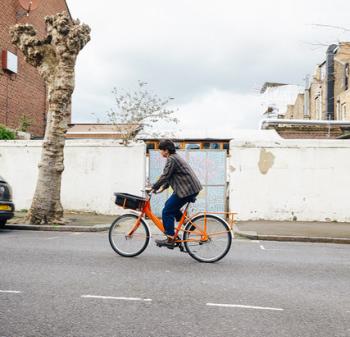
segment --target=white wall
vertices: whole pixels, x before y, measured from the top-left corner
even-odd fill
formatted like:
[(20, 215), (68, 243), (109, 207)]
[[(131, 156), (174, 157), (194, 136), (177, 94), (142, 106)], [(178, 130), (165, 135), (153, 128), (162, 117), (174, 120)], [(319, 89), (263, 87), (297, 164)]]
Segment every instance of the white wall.
[(229, 167), (230, 181), (230, 210), (238, 212), (238, 218), (242, 220), (256, 220), (260, 219), (273, 220), (281, 220), (322, 221), (350, 221), (350, 140), (282, 140), (254, 141), (247, 142), (234, 140), (230, 142), (231, 154)]
[[(65, 148), (65, 169), (63, 173), (62, 188), (61, 194), (63, 207), (68, 210), (91, 211), (106, 214), (117, 214), (118, 210), (114, 203), (113, 192), (125, 192), (140, 195), (145, 183), (145, 143), (133, 144), (127, 147), (114, 140), (67, 140)], [(38, 170), (37, 166), (41, 156), (41, 141), (0, 141), (0, 175), (8, 181), (13, 188), (15, 205), (17, 210), (29, 208), (35, 189)]]

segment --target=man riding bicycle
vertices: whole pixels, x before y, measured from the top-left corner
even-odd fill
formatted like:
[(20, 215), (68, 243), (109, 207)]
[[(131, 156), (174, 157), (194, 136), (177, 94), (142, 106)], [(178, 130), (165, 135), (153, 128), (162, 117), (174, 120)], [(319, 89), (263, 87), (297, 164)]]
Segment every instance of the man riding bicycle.
[(168, 158), (162, 174), (156, 183), (152, 186), (151, 191), (155, 191), (159, 193), (171, 186), (174, 192), (166, 202), (162, 214), (163, 224), (167, 238), (162, 240), (155, 240), (158, 245), (171, 247), (175, 245), (174, 228), (175, 219), (179, 222), (182, 216), (181, 208), (188, 202), (194, 202), (197, 195), (202, 190), (202, 186), (199, 180), (190, 166), (183, 158), (176, 153), (176, 149), (174, 143), (169, 140), (162, 140), (159, 145), (160, 152), (163, 157)]

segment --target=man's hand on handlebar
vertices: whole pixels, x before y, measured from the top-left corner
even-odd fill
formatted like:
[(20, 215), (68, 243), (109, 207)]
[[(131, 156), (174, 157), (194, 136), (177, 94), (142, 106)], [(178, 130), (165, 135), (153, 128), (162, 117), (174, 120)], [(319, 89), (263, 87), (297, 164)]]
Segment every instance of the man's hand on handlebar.
[(164, 186), (162, 186), (154, 193), (158, 194), (161, 193), (165, 190)]
[(156, 191), (151, 187), (147, 187), (145, 188), (145, 192), (148, 194), (153, 194), (151, 193), (157, 194), (161, 193), (166, 189), (163, 186), (161, 188)]
[(147, 187), (146, 186), (145, 191), (147, 194), (150, 194), (155, 191), (151, 188), (153, 187)]

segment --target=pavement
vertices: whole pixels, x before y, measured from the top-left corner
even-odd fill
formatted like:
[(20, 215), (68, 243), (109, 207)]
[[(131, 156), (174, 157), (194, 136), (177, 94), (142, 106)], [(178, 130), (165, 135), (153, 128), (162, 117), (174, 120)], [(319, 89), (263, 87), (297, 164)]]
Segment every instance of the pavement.
[(122, 258), (113, 251), (109, 244), (106, 232), (92, 233), (44, 232), (0, 230), (0, 337), (221, 337), (350, 337), (350, 250), (348, 245), (319, 243), (277, 242), (236, 239), (226, 257), (216, 264), (201, 264), (180, 251), (156, 247), (152, 239), (144, 253), (135, 258)]
[(25, 220), (26, 212), (16, 212), (14, 218), (8, 221), (6, 228), (16, 230), (24, 230), (47, 231), (51, 231), (78, 232), (94, 232), (107, 231), (112, 223), (119, 215), (104, 215), (93, 213), (68, 211), (64, 213), (64, 217), (66, 224), (64, 225), (44, 226), (46, 225), (36, 226), (25, 224)]
[[(236, 236), (243, 238), (255, 240), (284, 241), (315, 242), (350, 244), (350, 223), (332, 222), (312, 222), (290, 221), (240, 221), (234, 227), (234, 232)], [(66, 212), (65, 217), (67, 224), (63, 226), (34, 226), (23, 224), (25, 213), (16, 213), (16, 217), (10, 221), (6, 227), (7, 229), (22, 230), (57, 231), (82, 232), (92, 232), (107, 231), (112, 223), (119, 215), (103, 215), (92, 213)], [(158, 229), (149, 221), (151, 232), (157, 233)]]
[(350, 223), (332, 222), (312, 222), (290, 221), (247, 221), (243, 222), (238, 222), (234, 229), (236, 235), (249, 239), (278, 241), (288, 241), (311, 242), (339, 243), (350, 244)]

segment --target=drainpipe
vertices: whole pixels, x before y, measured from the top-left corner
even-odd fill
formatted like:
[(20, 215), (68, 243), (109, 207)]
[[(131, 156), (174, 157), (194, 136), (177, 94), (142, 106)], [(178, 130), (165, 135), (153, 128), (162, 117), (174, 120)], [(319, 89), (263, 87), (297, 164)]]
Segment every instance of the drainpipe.
[(304, 119), (310, 119), (310, 111), (309, 107), (310, 103), (310, 90), (309, 75), (307, 75), (305, 79), (305, 83), (304, 100)]
[(334, 83), (335, 79), (334, 72), (334, 53), (336, 49), (338, 46), (334, 44), (333, 44), (328, 47), (326, 55), (327, 55), (326, 60), (326, 74), (327, 88), (326, 97), (327, 115), (327, 119), (330, 120), (334, 120)]

